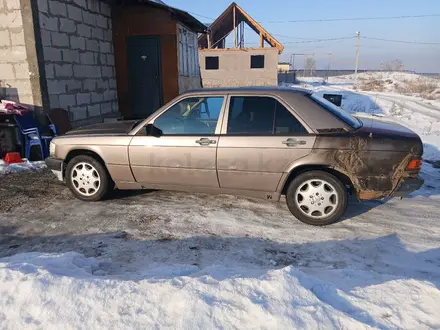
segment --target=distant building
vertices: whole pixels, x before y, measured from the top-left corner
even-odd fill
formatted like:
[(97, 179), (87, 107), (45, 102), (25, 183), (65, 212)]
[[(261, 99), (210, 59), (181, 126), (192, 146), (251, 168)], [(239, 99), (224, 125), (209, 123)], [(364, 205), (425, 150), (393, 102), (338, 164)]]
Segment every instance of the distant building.
[[(278, 72), (278, 57), (283, 50), (284, 46), (272, 36), (259, 24), (242, 9), (236, 3), (232, 3), (209, 27), (208, 33), (204, 34), (199, 37), (199, 58), (201, 73), (203, 87), (256, 86), (274, 86), (278, 84), (277, 74)], [(244, 25), (245, 23), (260, 36), (259, 48), (251, 48), (245, 47), (244, 36)], [(234, 48), (226, 48), (226, 44), (225, 39), (231, 32), (234, 37)], [(269, 47), (264, 47), (266, 43)]]
[(279, 63), (278, 64), (278, 72), (289, 72), (290, 70), (290, 63), (286, 62), (281, 62)]

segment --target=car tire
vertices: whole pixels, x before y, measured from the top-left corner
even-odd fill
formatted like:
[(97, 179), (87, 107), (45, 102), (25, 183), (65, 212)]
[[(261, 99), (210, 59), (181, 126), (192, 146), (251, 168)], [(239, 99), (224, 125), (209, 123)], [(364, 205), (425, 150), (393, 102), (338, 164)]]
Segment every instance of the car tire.
[(324, 171), (309, 171), (301, 174), (294, 178), (287, 189), (286, 196), (287, 205), (291, 213), (299, 220), (307, 224), (317, 226), (322, 226), (332, 224), (339, 220), (346, 210), (348, 202), (348, 193), (346, 187), (338, 178), (331, 174)]
[(114, 183), (104, 165), (99, 161), (93, 157), (88, 155), (80, 155), (71, 159), (67, 164), (65, 177), (67, 186), (78, 199), (85, 201), (98, 201), (104, 199), (107, 194), (114, 188)]

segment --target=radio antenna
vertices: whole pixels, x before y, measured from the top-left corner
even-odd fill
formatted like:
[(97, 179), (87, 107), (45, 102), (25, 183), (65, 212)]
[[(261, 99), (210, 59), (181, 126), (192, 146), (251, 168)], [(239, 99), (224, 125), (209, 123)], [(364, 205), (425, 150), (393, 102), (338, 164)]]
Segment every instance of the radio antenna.
[[(374, 100), (373, 115), (371, 116), (374, 117), (375, 111), (377, 108), (377, 100), (378, 94), (376, 93)], [(371, 124), (369, 137), (372, 138), (373, 136), (372, 132), (373, 124), (374, 119), (372, 117), (371, 121)]]

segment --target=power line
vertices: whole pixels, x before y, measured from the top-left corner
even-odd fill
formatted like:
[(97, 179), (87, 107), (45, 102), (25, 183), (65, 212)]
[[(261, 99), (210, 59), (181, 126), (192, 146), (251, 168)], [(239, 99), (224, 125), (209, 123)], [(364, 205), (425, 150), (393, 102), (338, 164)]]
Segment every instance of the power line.
[(346, 18), (340, 18), (322, 19), (300, 20), (290, 20), (268, 21), (261, 21), (258, 23), (297, 23), (320, 22), (327, 22), (348, 21), (371, 20), (375, 20), (396, 19), (419, 18), (432, 17), (436, 17), (440, 16), (440, 14), (424, 14), (424, 15), (390, 16), (384, 17), (386, 16), (378, 17), (368, 17)]
[(282, 35), (273, 33), (271, 33), (271, 35), (283, 38), (293, 39), (304, 40), (321, 40), (323, 39), (310, 38), (298, 37)]
[[(374, 20), (397, 19), (419, 18), (436, 17), (440, 17), (440, 12), (435, 14), (431, 14), (411, 15), (390, 16), (368, 17), (346, 18), (339, 18), (321, 19), (299, 20), (289, 20), (267, 21), (258, 21), (258, 23), (297, 23), (320, 22), (328, 22), (347, 21), (370, 20)], [(209, 17), (196, 13), (187, 11), (188, 13), (214, 21), (217, 19), (215, 18)]]
[(188, 11), (186, 11), (186, 12), (191, 14), (197, 16), (208, 19), (214, 21), (217, 19), (215, 18), (208, 17), (203, 15)]
[(371, 37), (362, 36), (361, 38), (373, 40), (376, 40), (390, 42), (402, 43), (409, 44), (416, 44), (433, 45), (440, 45), (440, 42), (427, 42), (409, 41), (401, 40), (385, 39), (381, 38)]
[(320, 39), (309, 40), (297, 41), (291, 41), (283, 42), (283, 44), (293, 44), (291, 43), (298, 44), (309, 43), (324, 42), (340, 40), (344, 40), (356, 38), (356, 36), (351, 36), (347, 37), (340, 37), (336, 38)]

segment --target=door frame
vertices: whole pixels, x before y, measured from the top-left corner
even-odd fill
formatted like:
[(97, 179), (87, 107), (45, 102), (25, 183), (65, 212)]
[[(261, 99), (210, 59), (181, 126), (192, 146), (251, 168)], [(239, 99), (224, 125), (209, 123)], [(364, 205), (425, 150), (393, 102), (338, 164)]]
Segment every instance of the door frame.
[(225, 106), (222, 126), (219, 134), (223, 136), (260, 136), (258, 137), (267, 136), (289, 136), (292, 134), (262, 134), (258, 135), (252, 134), (243, 134), (231, 135), (227, 133), (230, 105), (232, 97), (266, 97), (271, 98), (277, 101), (282, 105), (301, 123), (308, 133), (302, 135), (306, 136), (315, 134), (311, 128), (291, 106), (281, 98), (274, 94), (264, 93), (256, 95), (255, 93), (237, 92), (232, 93), (228, 92), (227, 98)]
[[(219, 189), (219, 184), (217, 170), (217, 150), (220, 137), (219, 133), (223, 122), (224, 112), (227, 98), (227, 94), (212, 95), (204, 93), (196, 93), (192, 94), (185, 94), (165, 106), (140, 124), (129, 144), (129, 151), (130, 164), (135, 181), (144, 186), (148, 187), (152, 186), (165, 188), (168, 187), (203, 187), (207, 189)], [(147, 124), (154, 124), (155, 120), (168, 111), (177, 104), (189, 98), (208, 98), (210, 97), (223, 99), (214, 132), (207, 134), (200, 133), (190, 134), (180, 134), (162, 135), (159, 137), (137, 134), (142, 131)], [(156, 163), (143, 157), (155, 154), (160, 156), (165, 154), (170, 155), (175, 155), (179, 159), (184, 160), (184, 157), (179, 156), (180, 152), (193, 153), (195, 161), (203, 160), (204, 165), (199, 167), (195, 166), (193, 162), (187, 166), (176, 163), (174, 159), (164, 166), (160, 165), (161, 161)], [(209, 145), (197, 144), (199, 138), (210, 138), (216, 142)], [(151, 176), (154, 180), (145, 181), (143, 178), (148, 177), (145, 175), (146, 171), (155, 171), (160, 174)], [(188, 174), (198, 173), (198, 176), (187, 182)], [(170, 178), (182, 178), (182, 174), (184, 179), (174, 181), (179, 183), (168, 182)], [(161, 171), (169, 171), (165, 179), (163, 179)], [(144, 156), (141, 156), (142, 149), (145, 149)], [(165, 147), (169, 149), (164, 152)], [(205, 164), (208, 159), (208, 165)]]
[[(137, 135), (146, 125), (154, 123), (155, 119), (161, 115), (175, 105), (183, 100), (187, 98), (200, 97), (223, 97), (224, 99), (221, 110), (220, 111), (218, 120), (215, 131), (214, 136), (220, 135), (223, 124), (225, 118), (225, 114), (228, 110), (229, 104), (229, 96), (228, 92), (220, 93), (211, 93), (203, 91), (201, 92), (195, 92), (182, 94), (177, 97), (163, 106), (157, 111), (145, 119), (136, 126), (128, 135)], [(173, 135), (176, 136), (197, 136), (201, 134), (182, 134), (180, 135)]]
[[(128, 40), (136, 38), (140, 39), (141, 38), (145, 39), (146, 38), (156, 40), (157, 45), (158, 57), (158, 61), (159, 77), (158, 75), (159, 83), (159, 110), (163, 105), (163, 92), (162, 63), (162, 59), (160, 39), (160, 35), (130, 35), (126, 37), (126, 56), (127, 60), (128, 78), (129, 93), (130, 103), (130, 107), (131, 117), (133, 118), (136, 116), (133, 110), (134, 106), (132, 102), (133, 98), (132, 97), (132, 83), (130, 78), (129, 65), (129, 57), (128, 52), (129, 48), (129, 44)], [(147, 116), (142, 116), (142, 118), (150, 117), (151, 114)]]

